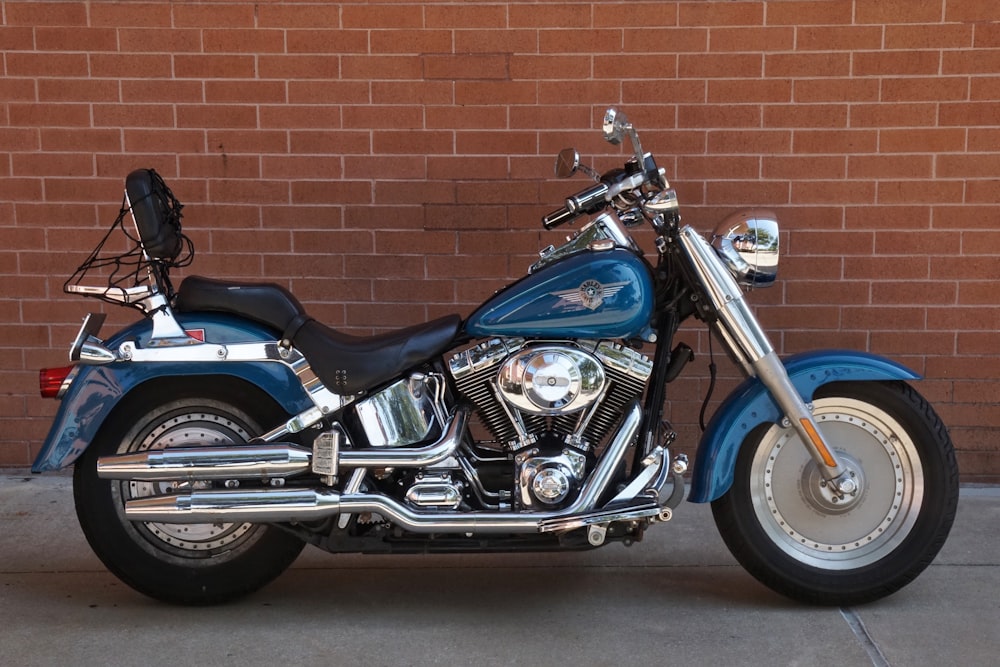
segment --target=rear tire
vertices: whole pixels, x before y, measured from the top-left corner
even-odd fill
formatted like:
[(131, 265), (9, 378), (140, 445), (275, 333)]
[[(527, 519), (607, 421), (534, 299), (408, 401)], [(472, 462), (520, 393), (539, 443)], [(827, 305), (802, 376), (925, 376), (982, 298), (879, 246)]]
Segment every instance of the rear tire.
[(244, 442), (263, 431), (252, 415), (274, 413), (277, 409), (265, 409), (249, 395), (235, 391), (202, 391), (181, 397), (161, 398), (156, 391), (146, 393), (115, 410), (74, 469), (74, 497), (80, 525), (93, 550), (113, 574), (139, 592), (164, 602), (195, 605), (220, 603), (251, 593), (274, 579), (294, 561), (305, 545), (301, 540), (275, 526), (260, 524), (171, 524), (132, 522), (124, 517), (125, 500), (189, 488), (190, 484), (107, 480), (97, 477), (96, 464), (100, 456), (202, 442), (225, 444)]
[(816, 392), (813, 415), (822, 434), (854, 476), (859, 489), (855, 496), (839, 497), (831, 493), (795, 432), (772, 424), (755, 429), (744, 441), (737, 459), (733, 487), (713, 504), (713, 513), (721, 535), (734, 556), (753, 576), (774, 590), (793, 599), (813, 604), (846, 605), (865, 603), (893, 593), (914, 579), (935, 557), (947, 537), (955, 515), (959, 489), (956, 457), (946, 429), (929, 404), (912, 388), (901, 382), (863, 382), (827, 384)]

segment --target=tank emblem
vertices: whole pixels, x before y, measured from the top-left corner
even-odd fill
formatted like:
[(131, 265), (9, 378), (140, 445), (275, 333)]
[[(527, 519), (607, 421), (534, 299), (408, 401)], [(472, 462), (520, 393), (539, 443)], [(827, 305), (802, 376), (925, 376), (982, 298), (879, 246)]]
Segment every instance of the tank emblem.
[(602, 305), (605, 299), (613, 296), (628, 284), (628, 280), (604, 285), (595, 280), (588, 279), (577, 288), (549, 293), (552, 295), (571, 304), (579, 304), (590, 310), (595, 310)]

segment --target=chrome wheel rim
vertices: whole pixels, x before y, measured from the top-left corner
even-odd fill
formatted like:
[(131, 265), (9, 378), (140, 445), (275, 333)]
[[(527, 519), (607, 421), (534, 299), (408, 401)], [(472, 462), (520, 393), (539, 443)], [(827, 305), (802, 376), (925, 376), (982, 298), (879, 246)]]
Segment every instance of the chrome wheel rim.
[(890, 414), (870, 403), (842, 397), (815, 400), (813, 417), (824, 437), (854, 476), (859, 489), (855, 495), (839, 497), (824, 483), (818, 469), (793, 430), (775, 426), (767, 431), (756, 451), (751, 466), (751, 494), (756, 517), (771, 541), (787, 555), (805, 564), (825, 569), (854, 569), (878, 561), (897, 548), (911, 531), (919, 513), (923, 495), (923, 473), (913, 440)]

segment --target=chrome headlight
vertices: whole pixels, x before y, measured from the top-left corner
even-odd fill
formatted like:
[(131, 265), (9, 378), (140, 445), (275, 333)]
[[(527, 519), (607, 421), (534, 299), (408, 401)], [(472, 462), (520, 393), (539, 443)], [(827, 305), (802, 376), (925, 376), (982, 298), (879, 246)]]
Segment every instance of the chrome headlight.
[(711, 243), (717, 253), (739, 284), (752, 287), (769, 287), (776, 279), (779, 260), (779, 228), (776, 215), (769, 210), (750, 209), (736, 212), (725, 218), (715, 231)]

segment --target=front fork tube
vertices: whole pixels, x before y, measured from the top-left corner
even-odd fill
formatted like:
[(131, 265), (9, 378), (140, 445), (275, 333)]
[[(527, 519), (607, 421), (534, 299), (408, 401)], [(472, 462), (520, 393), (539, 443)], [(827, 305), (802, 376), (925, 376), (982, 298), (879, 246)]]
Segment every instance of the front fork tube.
[(719, 320), (718, 332), (747, 374), (758, 378), (770, 392), (779, 407), (822, 472), (822, 476), (843, 494), (849, 494), (855, 491), (853, 479), (818, 430), (810, 409), (792, 384), (784, 366), (776, 354), (768, 338), (746, 302), (741, 289), (704, 239), (690, 227), (685, 227), (680, 234), (680, 244)]

